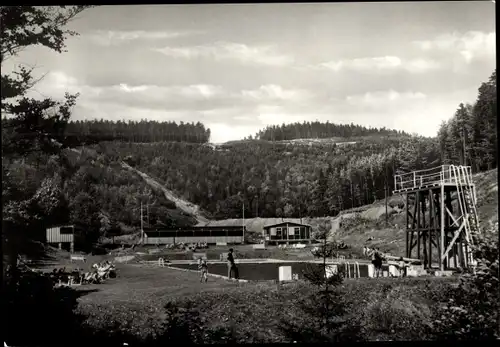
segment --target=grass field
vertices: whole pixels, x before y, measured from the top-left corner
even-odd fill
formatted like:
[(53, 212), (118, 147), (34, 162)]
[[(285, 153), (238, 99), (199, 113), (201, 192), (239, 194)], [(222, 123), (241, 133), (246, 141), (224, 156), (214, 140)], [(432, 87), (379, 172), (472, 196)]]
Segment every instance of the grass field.
[[(118, 269), (118, 277), (99, 285), (88, 285), (77, 288), (82, 294), (79, 299), (78, 311), (87, 316), (86, 325), (109, 331), (123, 331), (141, 339), (145, 339), (160, 335), (165, 328), (163, 324), (168, 316), (164, 307), (171, 301), (183, 307), (191, 307), (207, 331), (230, 334), (236, 342), (292, 342), (286, 330), (287, 320), (303, 316), (301, 300), (314, 291), (313, 287), (303, 282), (283, 286), (270, 282), (255, 282), (241, 283), (210, 277), (208, 283), (200, 283), (198, 273), (136, 264), (119, 264)], [(408, 324), (408, 319), (414, 320), (415, 312), (421, 315), (428, 315), (432, 302), (426, 297), (429, 286), (438, 292), (440, 286), (456, 282), (454, 278), (387, 279), (368, 279), (346, 280), (338, 290), (348, 310), (345, 316), (356, 317), (360, 322), (352, 324), (365, 324), (366, 314), (380, 310), (380, 305), (386, 305), (397, 311), (392, 319), (396, 319), (398, 314), (406, 317), (403, 322), (394, 321), (384, 328), (376, 328), (372, 333), (382, 339), (404, 339), (409, 337), (402, 324)], [(211, 338), (210, 342), (223, 342), (224, 339)], [(255, 330), (255, 326), (265, 326), (265, 329)], [(391, 330), (398, 330), (396, 335), (390, 334)]]

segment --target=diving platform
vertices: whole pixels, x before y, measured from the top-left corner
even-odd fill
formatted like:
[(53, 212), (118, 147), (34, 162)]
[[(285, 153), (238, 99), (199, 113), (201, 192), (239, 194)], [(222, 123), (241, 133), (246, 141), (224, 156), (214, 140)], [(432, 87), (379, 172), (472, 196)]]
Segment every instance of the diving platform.
[[(409, 192), (432, 189), (443, 186), (452, 189), (456, 189), (457, 185), (470, 187), (474, 186), (472, 179), (472, 172), (470, 166), (443, 165), (438, 167), (430, 169), (413, 171), (413, 172), (394, 175), (394, 189), (393, 194), (403, 194)], [(457, 174), (457, 170), (460, 170), (460, 174)]]
[(472, 179), (471, 166), (442, 165), (442, 166), (430, 169), (394, 175), (394, 194), (401, 194), (406, 196), (406, 258), (413, 258), (416, 250), (416, 258), (422, 260), (425, 268), (432, 268), (433, 258), (439, 260), (439, 269), (444, 270), (452, 268), (463, 268), (475, 266), (475, 260), (473, 256), (473, 248), (480, 230), (477, 209), (476, 189)]

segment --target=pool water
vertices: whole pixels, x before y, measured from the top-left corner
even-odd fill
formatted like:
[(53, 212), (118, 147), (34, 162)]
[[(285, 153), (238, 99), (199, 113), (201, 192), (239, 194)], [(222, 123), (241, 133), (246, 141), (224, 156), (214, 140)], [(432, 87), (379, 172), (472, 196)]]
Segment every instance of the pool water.
[[(264, 263), (243, 263), (237, 264), (240, 279), (256, 281), (263, 280), (279, 280), (279, 266), (292, 266), (292, 275), (298, 275), (299, 280), (300, 279), (304, 278), (304, 273), (306, 273), (315, 267), (317, 268), (321, 268), (322, 264), (318, 263), (304, 262), (287, 262), (281, 263), (277, 262), (273, 263), (268, 262)], [(223, 263), (209, 263), (208, 269), (209, 273), (227, 276), (228, 273), (227, 264)], [(368, 277), (368, 264), (364, 263), (360, 263), (359, 266), (360, 277)], [(198, 269), (197, 264), (176, 264), (171, 267), (194, 270)], [(354, 269), (355, 265), (351, 263), (349, 265), (351, 276), (355, 273)], [(387, 266), (383, 267), (384, 272), (388, 270)]]

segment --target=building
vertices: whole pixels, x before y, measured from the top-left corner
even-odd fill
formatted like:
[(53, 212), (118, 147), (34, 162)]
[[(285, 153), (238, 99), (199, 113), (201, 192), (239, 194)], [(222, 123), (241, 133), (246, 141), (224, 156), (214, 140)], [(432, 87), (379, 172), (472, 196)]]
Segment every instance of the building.
[(291, 222), (284, 222), (276, 224), (265, 226), (264, 225), (263, 232), (266, 242), (278, 244), (279, 243), (302, 243), (304, 242), (311, 243), (311, 235), (312, 227), (308, 225)]
[(247, 229), (240, 226), (194, 226), (184, 228), (172, 229), (152, 228), (144, 229), (144, 244), (164, 244), (187, 243), (228, 244), (240, 244), (244, 243), (244, 236)]
[(61, 249), (65, 246), (68, 247), (64, 247), (72, 252), (74, 251), (74, 225), (69, 225), (67, 226), (57, 226), (51, 227), (46, 229), (46, 243), (53, 246), (57, 245), (58, 248)]

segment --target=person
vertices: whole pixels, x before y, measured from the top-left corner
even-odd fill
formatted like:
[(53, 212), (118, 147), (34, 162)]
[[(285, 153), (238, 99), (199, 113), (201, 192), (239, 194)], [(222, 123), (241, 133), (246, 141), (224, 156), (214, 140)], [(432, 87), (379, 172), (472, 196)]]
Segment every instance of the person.
[(372, 264), (374, 265), (375, 271), (375, 277), (379, 277), (381, 273), (382, 269), (382, 257), (380, 253), (378, 248), (376, 248), (372, 251), (371, 255), (372, 259)]
[(198, 268), (200, 271), (200, 282), (204, 282), (203, 281), (207, 282), (208, 280), (208, 266), (207, 261), (201, 258), (199, 258), (198, 261)]
[(233, 274), (235, 279), (238, 279), (238, 270), (235, 264), (234, 259), (233, 252), (233, 248), (229, 249), (229, 253), (227, 255), (228, 274), (228, 278), (231, 279)]
[(404, 277), (405, 273), (405, 263), (403, 259), (403, 257), (400, 257), (398, 261), (399, 273), (400, 276), (398, 277)]

